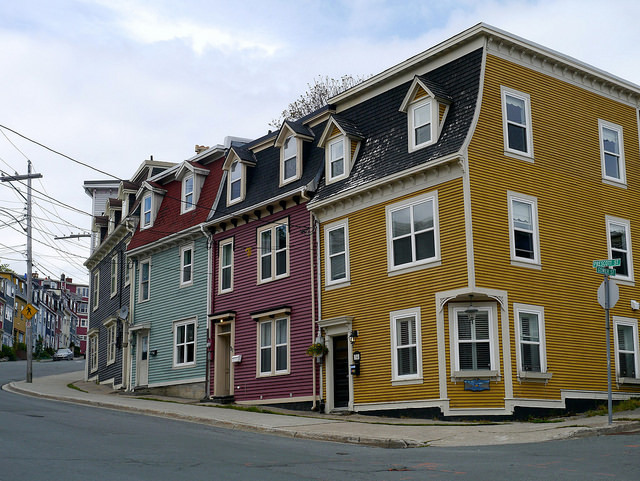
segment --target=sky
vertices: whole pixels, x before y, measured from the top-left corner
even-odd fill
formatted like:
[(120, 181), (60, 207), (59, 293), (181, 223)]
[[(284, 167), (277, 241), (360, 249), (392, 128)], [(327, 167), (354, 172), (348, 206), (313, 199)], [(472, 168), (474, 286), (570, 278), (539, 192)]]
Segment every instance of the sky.
[[(638, 57), (640, 4), (637, 0), (451, 0), (428, 1), (420, 0), (299, 0), (295, 1), (143, 0), (20, 0), (0, 3), (0, 175), (26, 174), (28, 158), (42, 178), (33, 180), (33, 272), (56, 279), (62, 274), (88, 284), (88, 274), (83, 264), (89, 254), (89, 239), (54, 239), (91, 231), (91, 202), (83, 187), (84, 181), (116, 178), (129, 179), (144, 159), (179, 162), (194, 156), (194, 146), (222, 144), (226, 136), (256, 138), (268, 133), (270, 123), (318, 77), (365, 76), (379, 73), (483, 21), (640, 85), (640, 62)], [(26, 272), (26, 183), (3, 181), (0, 185), (0, 261), (21, 275)]]

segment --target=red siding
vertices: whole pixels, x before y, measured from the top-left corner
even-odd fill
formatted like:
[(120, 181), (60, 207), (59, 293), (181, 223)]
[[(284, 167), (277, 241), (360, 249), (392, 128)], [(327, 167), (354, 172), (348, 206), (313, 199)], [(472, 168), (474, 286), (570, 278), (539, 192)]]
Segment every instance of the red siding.
[[(312, 235), (309, 229), (310, 215), (303, 204), (219, 233), (214, 236), (215, 243), (213, 295), (213, 312), (236, 311), (234, 354), (242, 354), (242, 362), (234, 366), (234, 393), (236, 401), (282, 398), (293, 398), (312, 395), (312, 378), (313, 360), (304, 352), (313, 340), (312, 325), (310, 254)], [(291, 308), (290, 323), (290, 374), (267, 377), (257, 377), (256, 357), (257, 353), (257, 323), (249, 314), (287, 305)], [(289, 221), (289, 251), (290, 262), (289, 277), (262, 284), (257, 284), (259, 251), (257, 247), (257, 228), (285, 219)], [(218, 242), (234, 237), (234, 269), (233, 292), (218, 294)], [(211, 389), (213, 393), (214, 366), (212, 362)]]

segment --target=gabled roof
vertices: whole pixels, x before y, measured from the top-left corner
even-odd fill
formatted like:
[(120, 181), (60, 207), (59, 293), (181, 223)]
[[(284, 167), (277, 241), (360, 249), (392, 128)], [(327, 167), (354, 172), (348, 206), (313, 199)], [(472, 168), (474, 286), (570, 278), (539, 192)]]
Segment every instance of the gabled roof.
[(452, 100), (451, 95), (437, 82), (436, 82), (425, 75), (419, 76), (416, 75), (401, 105), (399, 110), (405, 112), (407, 111), (409, 103), (411, 103), (420, 87), (425, 91), (427, 95), (437, 100), (446, 104), (450, 104)]
[(281, 127), (277, 137), (274, 144), (278, 147), (282, 146), (287, 137), (288, 137), (292, 134), (305, 140), (310, 141), (314, 139), (314, 134), (312, 130), (311, 130), (300, 122), (295, 122), (286, 119)]
[(335, 126), (344, 135), (360, 140), (364, 139), (365, 136), (355, 123), (341, 115), (334, 114), (329, 119), (320, 138), (318, 145), (323, 147), (327, 139), (331, 134)]
[(232, 145), (229, 149), (223, 168), (227, 171), (231, 166), (231, 165), (236, 159), (243, 163), (251, 166), (255, 165), (257, 161), (254, 153), (250, 150), (243, 146), (236, 145)]

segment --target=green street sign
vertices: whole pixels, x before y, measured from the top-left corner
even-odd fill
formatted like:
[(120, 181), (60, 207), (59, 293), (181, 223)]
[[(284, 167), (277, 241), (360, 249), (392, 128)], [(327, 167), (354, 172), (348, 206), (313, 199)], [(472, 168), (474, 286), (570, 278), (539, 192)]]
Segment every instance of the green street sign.
[(601, 267), (613, 267), (620, 266), (621, 264), (621, 259), (608, 259), (604, 260), (594, 260), (593, 263), (592, 267), (594, 268)]
[(616, 270), (614, 269), (609, 268), (605, 267), (596, 267), (596, 271), (597, 273), (611, 276), (615, 276), (616, 274)]

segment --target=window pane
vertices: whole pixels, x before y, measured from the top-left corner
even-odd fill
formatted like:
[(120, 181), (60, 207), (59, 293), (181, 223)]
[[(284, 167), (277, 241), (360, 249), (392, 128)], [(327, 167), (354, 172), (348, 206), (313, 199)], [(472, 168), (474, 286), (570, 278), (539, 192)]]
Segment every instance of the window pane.
[(261, 259), (261, 278), (264, 279), (268, 279), (272, 277), (271, 264), (271, 256), (269, 255), (267, 256), (263, 256)]
[(521, 125), (526, 125), (525, 116), (525, 100), (506, 95), (506, 101), (507, 119), (508, 121), (517, 123)]
[(396, 266), (412, 262), (412, 256), (411, 237), (404, 237), (404, 238), (393, 240), (393, 255), (394, 265)]
[(426, 125), (422, 126), (415, 129), (415, 145), (419, 145), (431, 141), (431, 124)]
[(398, 210), (392, 212), (392, 235), (394, 238), (400, 236), (412, 233), (411, 231), (410, 206), (409, 207)]
[(231, 268), (224, 268), (222, 272), (222, 284), (221, 289), (223, 290), (230, 289), (231, 287)]
[(287, 342), (287, 319), (280, 319), (276, 321), (276, 344), (283, 344)]
[(233, 199), (240, 197), (241, 193), (241, 182), (242, 181), (238, 180), (237, 181), (233, 181), (231, 184), (231, 189), (230, 198)]
[(523, 152), (527, 152), (526, 141), (526, 128), (512, 124), (508, 124), (507, 128), (508, 130), (508, 147), (511, 149)]
[(278, 226), (276, 229), (276, 249), (278, 250), (286, 248), (286, 242), (287, 238), (286, 233), (286, 226), (282, 225), (284, 226)]
[(634, 378), (636, 377), (634, 355), (630, 353), (619, 353), (620, 377), (629, 377)]
[(183, 363), (184, 361), (185, 347), (184, 345), (180, 345), (178, 346), (177, 347), (177, 358), (176, 362), (179, 363)]
[(531, 313), (520, 313), (521, 335), (521, 339), (524, 341), (539, 342), (539, 338), (538, 315)]
[(417, 231), (433, 228), (434, 226), (433, 203), (434, 202), (430, 200), (413, 206), (413, 216), (414, 230)]
[(416, 346), (411, 347), (399, 348), (397, 352), (398, 376), (417, 374), (417, 359)]
[(515, 228), (527, 230), (533, 230), (532, 209), (531, 204), (515, 200), (512, 201), (513, 217), (513, 223)]
[(331, 164), (331, 177), (335, 177), (344, 174), (344, 163), (343, 159), (339, 159), (341, 160), (333, 161)]
[(287, 273), (287, 254), (286, 250), (276, 253), (276, 276), (283, 275)]
[(604, 153), (605, 163), (605, 174), (606, 176), (618, 179), (620, 178), (619, 165), (619, 157), (608, 153)]
[(490, 342), (477, 342), (474, 344), (476, 352), (476, 363), (472, 369), (485, 370), (491, 370), (490, 355)]
[(227, 244), (223, 246), (222, 255), (222, 260), (223, 266), (227, 266), (231, 265), (232, 245), (233, 244)]
[(261, 349), (260, 357), (261, 367), (261, 372), (266, 373), (271, 372), (271, 348), (263, 348), (265, 349)]
[(516, 230), (514, 233), (515, 249), (515, 254), (517, 257), (521, 257), (530, 259), (534, 259), (533, 234)]
[(194, 340), (195, 325), (194, 324), (190, 324), (186, 326), (186, 341), (189, 342), (193, 342)]
[(344, 254), (340, 254), (330, 258), (331, 280), (341, 279), (346, 277), (346, 260)]
[(431, 119), (431, 103), (426, 104), (414, 109), (414, 126), (419, 127), (430, 123)]
[(292, 157), (284, 161), (284, 179), (288, 179), (296, 176), (296, 157)]
[(621, 350), (632, 351), (634, 350), (633, 331), (632, 326), (619, 324), (617, 325), (618, 343), (618, 348)]
[(616, 154), (620, 154), (619, 146), (618, 133), (617, 131), (604, 127), (602, 129), (603, 142), (604, 150), (609, 153)]
[(328, 233), (329, 239), (329, 254), (331, 255), (345, 251), (345, 237), (344, 228), (340, 228), (332, 230)]
[(522, 344), (521, 355), (522, 353), (522, 367), (524, 371), (541, 372), (540, 353), (540, 346), (537, 344)]
[(195, 358), (195, 344), (191, 343), (193, 344), (190, 344), (186, 345), (186, 357), (184, 362), (191, 363), (189, 362), (194, 362)]
[(435, 234), (433, 230), (416, 235), (416, 260), (421, 260), (430, 258), (435, 256)]
[(460, 313), (458, 315), (458, 340), (472, 340), (472, 324), (470, 320), (466, 314)]
[(284, 152), (284, 159), (288, 159), (295, 156), (296, 154), (296, 143), (293, 136), (289, 136), (285, 141), (283, 146)]
[(286, 345), (284, 346), (280, 346), (276, 347), (276, 371), (283, 371), (287, 369), (287, 349)]
[(178, 326), (177, 329), (177, 343), (179, 344), (183, 344), (185, 341), (185, 326)]
[(331, 144), (330, 149), (330, 157), (331, 161), (334, 161), (340, 159), (344, 157), (344, 140), (339, 140), (341, 141)]
[(622, 225), (614, 224), (610, 224), (610, 232), (611, 246), (612, 248), (626, 250), (626, 228)]
[(270, 230), (266, 230), (261, 233), (261, 252), (263, 255), (271, 252), (272, 245), (271, 238), (271, 232)]
[(475, 330), (475, 339), (484, 340), (489, 340), (489, 332), (488, 311), (479, 311), (476, 315), (474, 322)]
[(261, 331), (261, 341), (260, 343), (261, 347), (270, 346), (271, 344), (271, 323), (269, 322), (265, 322), (260, 325)]

